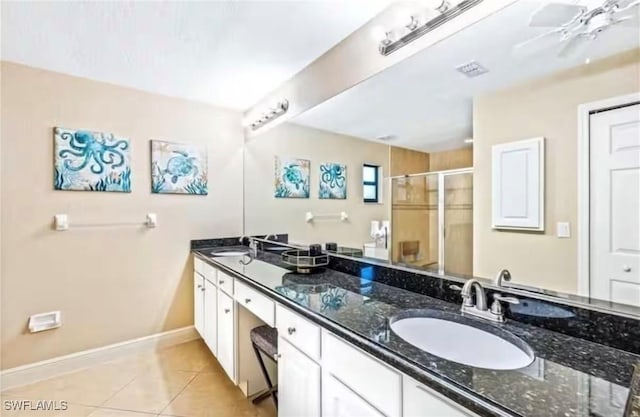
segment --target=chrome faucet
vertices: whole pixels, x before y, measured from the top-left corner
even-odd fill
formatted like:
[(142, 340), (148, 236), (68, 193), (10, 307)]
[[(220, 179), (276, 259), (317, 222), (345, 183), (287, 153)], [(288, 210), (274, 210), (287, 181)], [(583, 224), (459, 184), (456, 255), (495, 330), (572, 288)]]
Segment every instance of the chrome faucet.
[(257, 256), (258, 248), (258, 243), (257, 239), (253, 238), (249, 238), (250, 241), (249, 246), (249, 252), (252, 257), (256, 257)]
[[(504, 315), (504, 311), (500, 303), (502, 301), (518, 305), (519, 301), (516, 297), (506, 297), (497, 293), (493, 295), (494, 300), (489, 310), (487, 307), (487, 298), (484, 289), (478, 280), (474, 279), (469, 279), (461, 289), (461, 293), (463, 300), (461, 310), (462, 313), (500, 323), (505, 321)], [(475, 288), (475, 303), (472, 298), (472, 292)]]
[(239, 242), (242, 246), (244, 244), (244, 240), (247, 238), (249, 238), (249, 236), (245, 235), (241, 235), (239, 238)]
[(270, 237), (273, 237), (273, 240), (276, 241), (278, 240), (278, 236), (275, 234), (267, 234), (264, 238), (265, 241), (268, 241)]
[(495, 285), (499, 287), (503, 286), (503, 281), (511, 281), (511, 273), (506, 269), (502, 269), (498, 274), (496, 277), (495, 281)]

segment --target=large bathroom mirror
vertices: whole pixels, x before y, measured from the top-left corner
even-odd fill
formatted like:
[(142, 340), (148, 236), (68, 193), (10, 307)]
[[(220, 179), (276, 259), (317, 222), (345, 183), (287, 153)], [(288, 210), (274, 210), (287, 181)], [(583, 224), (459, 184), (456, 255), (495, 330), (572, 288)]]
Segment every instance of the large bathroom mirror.
[(524, 1), (519, 1), (265, 133), (247, 139), (245, 150), (245, 234), (288, 233), (290, 242), (302, 245), (336, 243), (343, 255), (367, 257), (379, 262), (456, 277), (478, 277), (493, 281), (500, 270), (509, 269), (512, 280), (503, 285), (596, 304), (614, 309), (621, 305), (640, 308), (640, 18), (622, 9), (612, 15), (592, 16), (586, 25), (565, 25), (582, 10), (573, 2)]

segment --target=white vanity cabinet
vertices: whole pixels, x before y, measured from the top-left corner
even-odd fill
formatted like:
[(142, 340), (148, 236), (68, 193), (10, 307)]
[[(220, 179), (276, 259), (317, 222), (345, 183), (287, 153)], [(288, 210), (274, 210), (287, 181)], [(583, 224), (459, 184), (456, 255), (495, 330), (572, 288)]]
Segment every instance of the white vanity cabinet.
[(321, 366), (318, 362), (320, 358), (320, 327), (290, 310), (278, 304), (276, 308), (275, 324), (278, 331), (278, 351), (279, 355), (278, 364), (278, 394), (279, 404), (278, 413), (279, 417), (321, 417)]
[(278, 417), (477, 417), (474, 413), (409, 377), (293, 310), (280, 304), (268, 295), (196, 258), (194, 262), (194, 325), (231, 380), (248, 396), (265, 388), (248, 335), (252, 328), (265, 323), (278, 329), (278, 352), (277, 371), (279, 408)]
[(205, 343), (215, 356), (217, 352), (217, 288), (213, 283), (206, 279), (204, 279), (204, 287), (203, 296), (204, 305), (203, 309), (204, 313), (203, 326), (203, 331), (201, 335)]
[(217, 352), (216, 356), (219, 362), (231, 380), (236, 382), (235, 371), (235, 311), (234, 300), (222, 291), (218, 291), (217, 310)]
[(283, 338), (279, 336), (278, 345), (279, 358), (278, 363), (278, 394), (279, 402), (278, 417), (321, 417), (321, 370), (320, 366)]
[(476, 415), (465, 409), (441, 395), (437, 393), (411, 378), (405, 375), (403, 382), (403, 417), (422, 417), (426, 416), (449, 417), (475, 417)]
[(204, 302), (204, 277), (199, 274), (198, 272), (194, 272), (194, 284), (193, 282), (194, 290), (194, 326), (197, 332), (204, 338), (204, 321), (205, 317)]
[(323, 377), (322, 394), (322, 417), (384, 417), (384, 415), (332, 375), (325, 373)]

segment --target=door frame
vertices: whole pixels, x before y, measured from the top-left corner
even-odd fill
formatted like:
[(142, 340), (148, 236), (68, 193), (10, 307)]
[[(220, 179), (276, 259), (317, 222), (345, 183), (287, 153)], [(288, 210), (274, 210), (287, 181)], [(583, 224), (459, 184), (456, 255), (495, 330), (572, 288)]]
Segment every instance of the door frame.
[(606, 99), (582, 104), (578, 106), (578, 126), (577, 143), (578, 156), (577, 165), (578, 171), (577, 175), (578, 199), (578, 222), (577, 227), (578, 261), (577, 269), (578, 273), (578, 295), (589, 297), (590, 293), (590, 213), (590, 117), (593, 113), (610, 110), (620, 107), (624, 107), (640, 103), (640, 92), (607, 98)]

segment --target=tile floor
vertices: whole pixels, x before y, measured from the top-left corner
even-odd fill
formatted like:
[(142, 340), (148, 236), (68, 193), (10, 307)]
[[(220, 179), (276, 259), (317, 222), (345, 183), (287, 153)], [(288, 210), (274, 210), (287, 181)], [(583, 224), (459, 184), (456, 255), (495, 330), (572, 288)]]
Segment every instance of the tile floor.
[[(136, 417), (167, 416), (192, 417), (275, 417), (277, 413), (271, 399), (267, 399), (256, 405), (252, 404), (229, 379), (202, 341), (198, 340), (158, 351), (134, 356), (25, 386), (3, 391), (0, 395), (2, 399), (1, 417)], [(20, 400), (49, 400), (68, 401), (67, 411), (7, 411), (6, 401), (16, 401)]]

